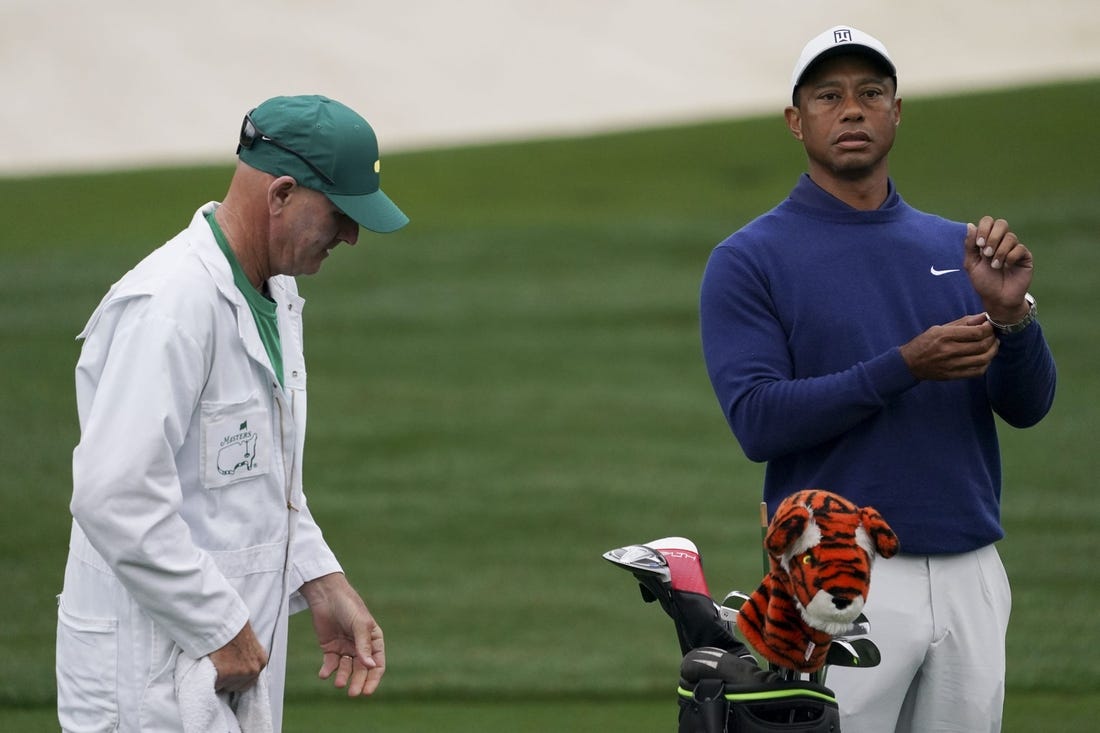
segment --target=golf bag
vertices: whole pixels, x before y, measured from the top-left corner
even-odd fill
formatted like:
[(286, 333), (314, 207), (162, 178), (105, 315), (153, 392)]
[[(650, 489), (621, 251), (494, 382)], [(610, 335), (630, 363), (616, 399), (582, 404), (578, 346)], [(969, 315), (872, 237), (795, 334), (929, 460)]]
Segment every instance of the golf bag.
[(840, 729), (837, 702), (832, 692), (822, 685), (808, 680), (783, 680), (777, 675), (760, 669), (751, 661), (722, 649), (703, 647), (691, 651), (683, 658), (679, 687), (679, 733), (755, 733), (767, 731), (818, 733), (838, 733)]
[(693, 542), (676, 536), (642, 545), (626, 546), (604, 553), (605, 559), (631, 572), (639, 583), (643, 601), (658, 602), (674, 624), (683, 656), (678, 687), (678, 733), (836, 733), (840, 731), (838, 706), (834, 695), (820, 680), (804, 679), (777, 669), (762, 669), (747, 646), (734, 635), (732, 621), (737, 611), (714, 603), (703, 575), (701, 559)]

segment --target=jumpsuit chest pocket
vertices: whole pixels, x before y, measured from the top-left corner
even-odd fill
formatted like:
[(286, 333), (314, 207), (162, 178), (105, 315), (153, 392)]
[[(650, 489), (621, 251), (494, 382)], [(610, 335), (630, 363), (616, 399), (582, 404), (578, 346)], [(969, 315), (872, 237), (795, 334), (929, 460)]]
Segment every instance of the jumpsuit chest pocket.
[(222, 402), (204, 401), (201, 406), (201, 472), (204, 488), (215, 489), (265, 475), (270, 471), (273, 459), (273, 422), (270, 411), (258, 395), (254, 394), (240, 402)]

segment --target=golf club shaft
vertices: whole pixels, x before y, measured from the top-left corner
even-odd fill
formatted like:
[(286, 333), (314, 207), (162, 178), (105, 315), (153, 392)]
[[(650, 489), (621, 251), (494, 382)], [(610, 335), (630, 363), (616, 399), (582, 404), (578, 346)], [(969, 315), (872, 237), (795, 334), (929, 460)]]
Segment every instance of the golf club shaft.
[(760, 506), (761, 547), (764, 574), (767, 575), (770, 571), (770, 564), (768, 555), (765, 547), (765, 543), (768, 527), (768, 511), (766, 502), (761, 501)]

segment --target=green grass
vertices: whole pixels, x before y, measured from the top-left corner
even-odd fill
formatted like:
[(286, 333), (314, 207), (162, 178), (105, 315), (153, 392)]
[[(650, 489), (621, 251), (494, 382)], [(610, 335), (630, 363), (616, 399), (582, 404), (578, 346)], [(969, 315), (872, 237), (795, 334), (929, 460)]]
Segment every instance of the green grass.
[[(284, 716), (285, 733), (313, 733), (317, 731), (369, 731), (373, 733), (416, 733), (508, 731), (512, 733), (542, 733), (564, 731), (572, 733), (607, 733), (614, 730), (635, 733), (668, 733), (675, 730), (677, 709), (674, 694), (664, 689), (637, 696), (614, 695), (604, 698), (566, 697), (475, 697), (468, 700), (427, 696), (423, 698), (378, 698), (367, 701), (348, 701), (335, 694), (288, 700)], [(1004, 732), (1078, 733), (1094, 729), (1097, 709), (1095, 702), (1080, 694), (1029, 691), (1025, 694), (1010, 694), (1005, 704)], [(50, 733), (57, 730), (56, 714), (52, 708), (41, 706), (29, 708), (0, 708), (0, 729), (21, 733)]]
[[(314, 514), (386, 629), (390, 668), (378, 698), (364, 705), (342, 700), (315, 679), (317, 660), (304, 616), (293, 619), (287, 730), (313, 730), (320, 719), (333, 729), (438, 730), (670, 730), (677, 657), (671, 626), (656, 607), (641, 605), (634, 583), (599, 557), (609, 547), (678, 533), (694, 538), (704, 553), (712, 591), (753, 587), (761, 576), (755, 511), (763, 470), (740, 455), (715, 403), (702, 365), (696, 323), (697, 288), (704, 262), (715, 242), (786, 195), (803, 165), (801, 151), (776, 117), (594, 137), (403, 154), (387, 158), (385, 189), (413, 218), (407, 230), (338, 250), (319, 277), (302, 279), (312, 394), (306, 478)], [(1100, 147), (1080, 128), (1100, 103), (1100, 81), (953, 98), (908, 100), (892, 168), (902, 193), (912, 205), (957, 219), (1004, 215), (1038, 258), (1034, 294), (1060, 369), (1059, 399), (1047, 420), (1028, 432), (1005, 429), (1004, 558), (1014, 585), (1005, 730), (1083, 730), (1097, 713), (1100, 662), (1088, 651), (1100, 645), (1093, 554), (1100, 509), (1092, 484), (1098, 468), (1093, 430), (1100, 422), (1100, 334), (1094, 298), (1100, 279)], [(222, 195), (230, 170), (218, 168), (0, 180), (0, 252), (8, 277), (0, 298), (3, 396), (0, 570), (0, 729), (55, 730), (52, 720), (54, 596), (60, 589), (67, 534), (70, 456), (77, 434), (71, 372), (80, 346), (73, 340), (108, 285), (154, 246), (186, 225), (195, 207)]]

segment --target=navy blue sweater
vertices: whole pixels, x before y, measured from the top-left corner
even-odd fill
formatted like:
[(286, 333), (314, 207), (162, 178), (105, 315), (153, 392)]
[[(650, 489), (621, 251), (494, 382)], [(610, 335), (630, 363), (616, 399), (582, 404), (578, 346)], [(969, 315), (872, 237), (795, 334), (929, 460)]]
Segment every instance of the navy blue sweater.
[(708, 261), (701, 288), (701, 325), (704, 356), (711, 382), (733, 432), (750, 460), (767, 462), (764, 496), (772, 513), (783, 498), (801, 488), (823, 488), (879, 510), (898, 534), (903, 552), (919, 554), (966, 552), (1002, 538), (1000, 519), (1001, 468), (994, 413), (1016, 428), (1034, 425), (1049, 411), (1057, 378), (1053, 360), (1038, 323), (1017, 334), (1001, 337), (1000, 351), (984, 377), (949, 381), (917, 381), (905, 365), (898, 348), (929, 328), (984, 310), (962, 265), (966, 225), (914, 210), (890, 186), (888, 200), (875, 211), (858, 211), (826, 193), (804, 174), (788, 199), (717, 245)]

